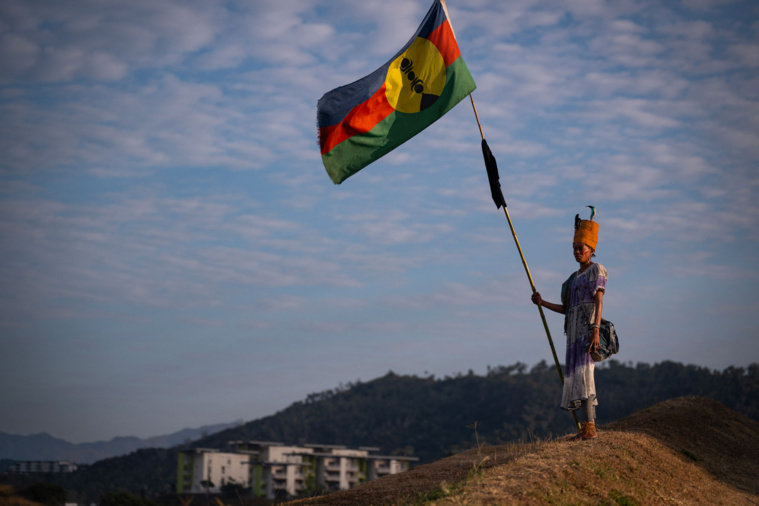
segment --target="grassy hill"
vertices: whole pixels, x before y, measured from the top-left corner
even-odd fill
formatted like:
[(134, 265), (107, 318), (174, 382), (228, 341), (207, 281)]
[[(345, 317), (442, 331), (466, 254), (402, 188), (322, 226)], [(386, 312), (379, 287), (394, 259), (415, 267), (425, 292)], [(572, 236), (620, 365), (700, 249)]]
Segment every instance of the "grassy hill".
[(597, 440), (582, 442), (569, 441), (569, 435), (553, 439), (495, 446), (482, 446), (400, 474), (383, 478), (352, 490), (293, 502), (298, 505), (388, 505), (417, 504), (442, 505), (520, 504), (719, 504), (734, 505), (759, 503), (759, 424), (710, 399), (687, 397), (669, 400), (602, 427)]
[[(552, 434), (563, 434), (572, 429), (572, 417), (557, 407), (560, 399), (560, 384), (554, 368), (542, 363), (530, 368), (518, 363), (489, 369), (484, 376), (471, 373), (442, 378), (397, 375), (392, 373), (368, 382), (360, 382), (313, 394), (277, 413), (194, 441), (192, 446), (224, 449), (228, 441), (245, 439), (305, 443), (340, 444), (352, 447), (377, 446), (383, 454), (411, 454), (419, 457), (422, 464), (435, 462), (447, 456), (460, 454), (484, 441), (500, 449), (509, 442), (534, 438), (550, 439)], [(759, 365), (715, 371), (700, 367), (670, 362), (630, 365), (611, 360), (596, 369), (596, 382), (599, 389), (598, 422), (603, 425), (621, 419), (666, 399), (687, 396), (697, 396), (715, 400), (755, 421), (759, 421)], [(72, 475), (22, 476), (0, 475), (0, 481), (20, 486), (42, 479), (62, 486), (83, 504), (97, 502), (104, 493), (124, 491), (148, 498), (171, 494), (175, 488), (178, 447), (166, 449), (142, 449), (125, 456), (102, 460)]]

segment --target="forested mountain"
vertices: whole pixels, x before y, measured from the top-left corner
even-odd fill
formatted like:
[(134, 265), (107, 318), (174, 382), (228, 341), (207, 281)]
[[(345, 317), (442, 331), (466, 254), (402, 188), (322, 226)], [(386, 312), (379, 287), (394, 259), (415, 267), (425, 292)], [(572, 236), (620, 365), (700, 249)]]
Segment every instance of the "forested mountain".
[[(523, 364), (492, 368), (483, 376), (471, 373), (442, 378), (397, 375), (391, 372), (376, 380), (349, 384), (340, 388), (313, 394), (276, 414), (207, 436), (192, 443), (193, 447), (225, 448), (228, 441), (244, 439), (298, 443), (341, 444), (351, 446), (377, 446), (385, 454), (414, 454), (424, 463), (473, 447), (475, 443), (475, 422), (478, 439), (489, 444), (568, 433), (573, 430), (573, 417), (559, 408), (560, 384), (555, 368), (542, 362), (530, 368)], [(597, 368), (596, 382), (599, 395), (598, 422), (602, 424), (624, 417), (660, 401), (675, 397), (694, 396), (711, 398), (759, 422), (759, 363), (746, 368), (730, 368), (720, 371), (676, 363), (626, 365), (612, 360)], [(150, 497), (169, 492), (176, 480), (177, 447), (169, 450), (140, 450), (127, 456), (101, 461), (69, 477), (49, 478), (93, 502), (102, 492), (124, 490)]]
[[(484, 377), (469, 373), (445, 378), (402, 376), (391, 373), (370, 382), (349, 384), (342, 388), (314, 394), (276, 414), (200, 439), (196, 445), (204, 447), (223, 447), (230, 440), (246, 439), (308, 443), (323, 443), (380, 447), (385, 454), (412, 454), (427, 462), (471, 447), (475, 441), (474, 423), (481, 441), (494, 444), (532, 437), (564, 434), (573, 430), (572, 416), (559, 408), (561, 388), (556, 368), (542, 362), (529, 369), (523, 364), (490, 368)], [(597, 410), (598, 422), (602, 424), (621, 418), (659, 401), (679, 396), (698, 396), (711, 398), (759, 422), (759, 363), (746, 369), (730, 368), (721, 372), (667, 361), (653, 366), (645, 364), (627, 365), (611, 360), (597, 367), (596, 376), (599, 404)]]

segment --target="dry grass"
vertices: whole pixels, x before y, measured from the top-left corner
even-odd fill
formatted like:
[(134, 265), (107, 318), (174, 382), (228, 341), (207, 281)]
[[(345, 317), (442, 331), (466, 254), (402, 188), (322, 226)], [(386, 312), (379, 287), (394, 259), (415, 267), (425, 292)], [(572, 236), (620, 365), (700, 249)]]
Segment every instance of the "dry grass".
[(697, 398), (681, 398), (667, 401), (602, 428), (599, 439), (585, 442), (569, 442), (569, 436), (556, 440), (478, 448), (396, 475), (385, 477), (352, 490), (294, 502), (298, 504), (361, 505), (394, 505), (417, 504), (447, 505), (542, 504), (599, 504), (618, 505), (673, 504), (759, 504), (759, 425), (713, 401)]
[(602, 432), (602, 440), (580, 443), (560, 440), (547, 446), (539, 452), (487, 471), (471, 482), (460, 493), (429, 503), (434, 505), (539, 504), (723, 504), (728, 505), (757, 504), (759, 496), (742, 491), (719, 480), (705, 470), (650, 436), (621, 432)]
[(40, 504), (17, 495), (13, 487), (9, 485), (0, 484), (0, 506), (42, 506)]
[(530, 453), (537, 452), (545, 443), (537, 440), (529, 443), (518, 443), (494, 447), (485, 446), (454, 455), (433, 463), (413, 468), (406, 472), (385, 477), (365, 484), (355, 489), (343, 491), (322, 496), (294, 501), (287, 504), (310, 505), (350, 506), (364, 504), (386, 504), (397, 505), (426, 503), (430, 500), (459, 490), (472, 479), (487, 469), (503, 465)]

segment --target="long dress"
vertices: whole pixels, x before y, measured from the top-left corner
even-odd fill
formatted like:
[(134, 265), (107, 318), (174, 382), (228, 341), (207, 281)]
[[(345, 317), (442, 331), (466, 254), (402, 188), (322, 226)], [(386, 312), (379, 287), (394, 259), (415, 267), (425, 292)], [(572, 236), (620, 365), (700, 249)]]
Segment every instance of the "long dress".
[(601, 264), (593, 263), (584, 273), (574, 273), (562, 286), (562, 302), (565, 308), (566, 358), (563, 390), (561, 407), (566, 410), (580, 409), (582, 400), (592, 400), (594, 406), (598, 405), (594, 379), (594, 362), (587, 350), (587, 346), (592, 336), (588, 324), (595, 319), (595, 295), (598, 290), (605, 291), (608, 275), (606, 270)]

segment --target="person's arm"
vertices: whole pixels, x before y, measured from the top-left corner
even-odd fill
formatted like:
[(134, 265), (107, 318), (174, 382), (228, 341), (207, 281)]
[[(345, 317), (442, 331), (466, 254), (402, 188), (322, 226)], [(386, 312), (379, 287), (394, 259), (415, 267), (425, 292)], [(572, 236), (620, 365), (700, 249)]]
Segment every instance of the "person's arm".
[(540, 305), (544, 307), (560, 314), (565, 314), (565, 307), (561, 304), (557, 304), (542, 300), (542, 298), (539, 292), (535, 292), (531, 297), (533, 304)]
[(597, 290), (594, 298), (595, 314), (594, 321), (590, 323), (592, 330), (590, 344), (588, 351), (589, 353), (593, 350), (600, 348), (600, 325), (602, 317), (603, 301), (604, 290), (600, 289)]

